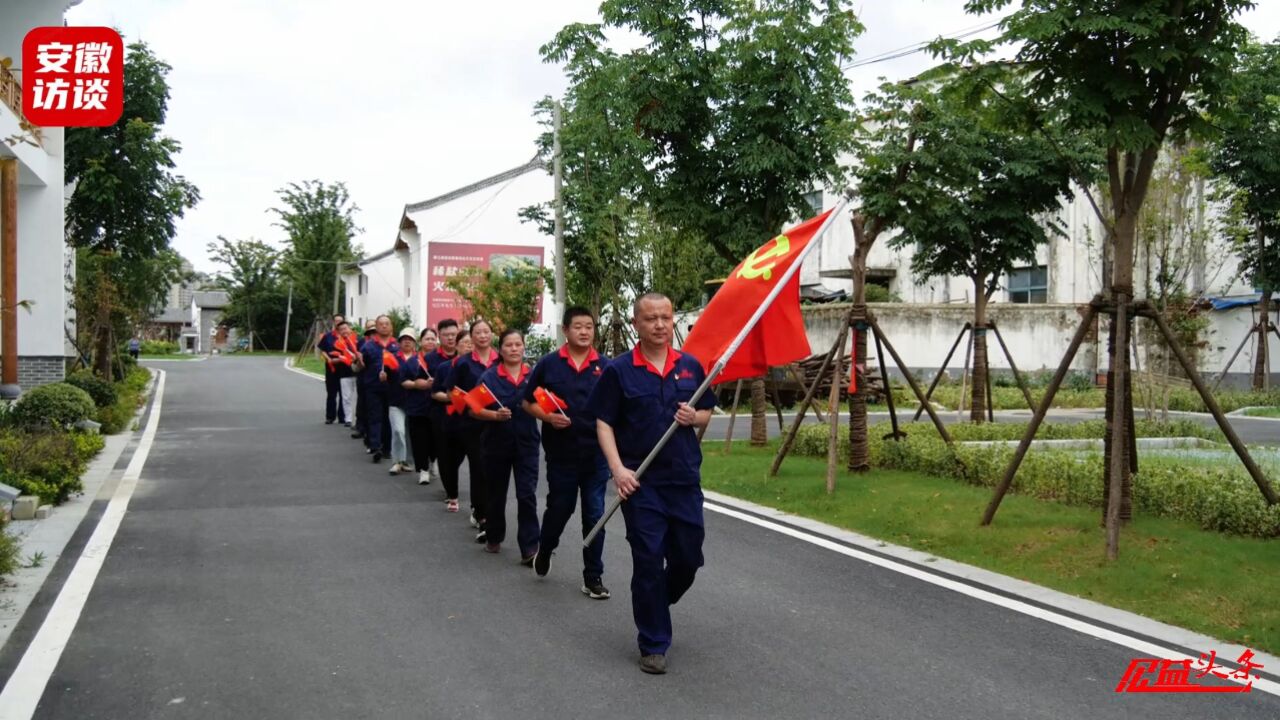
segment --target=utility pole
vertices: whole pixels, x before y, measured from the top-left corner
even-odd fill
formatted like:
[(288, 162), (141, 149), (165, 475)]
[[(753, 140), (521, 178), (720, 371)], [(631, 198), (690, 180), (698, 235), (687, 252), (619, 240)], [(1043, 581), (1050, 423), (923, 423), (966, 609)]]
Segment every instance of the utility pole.
[[(564, 227), (562, 187), (562, 154), (560, 137), (562, 121), (562, 104), (558, 101), (554, 104), (553, 123), (553, 156), (554, 202), (555, 276), (555, 287), (554, 292), (555, 302), (559, 311), (563, 312), (566, 305), (566, 290), (564, 244), (563, 234)], [(564, 342), (563, 330), (558, 321), (553, 321), (557, 329), (556, 333), (559, 341)]]
[(343, 263), (339, 261), (335, 261), (334, 283), (333, 290), (333, 309), (332, 314), (335, 315), (339, 314), (340, 310), (339, 305), (339, 284), (341, 267)]
[(290, 325), (292, 310), (293, 280), (290, 280), (289, 287), (285, 329), (283, 345), (283, 353), (288, 354), (289, 336)]

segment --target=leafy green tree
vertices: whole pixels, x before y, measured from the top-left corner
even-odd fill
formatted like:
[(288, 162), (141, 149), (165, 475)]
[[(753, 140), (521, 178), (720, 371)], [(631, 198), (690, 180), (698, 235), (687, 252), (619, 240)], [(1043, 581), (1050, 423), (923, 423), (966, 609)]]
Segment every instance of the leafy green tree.
[[(1252, 231), (1236, 239), (1235, 248), (1241, 260), (1241, 272), (1261, 291), (1260, 316), (1267, 317), (1270, 311), (1271, 294), (1280, 287), (1280, 98), (1276, 95), (1280, 84), (1280, 43), (1249, 42), (1241, 48), (1228, 99), (1213, 120), (1220, 131), (1210, 151), (1210, 163), (1234, 206)], [(1264, 326), (1260, 326), (1252, 381), (1254, 389), (1263, 389), (1268, 365), (1267, 351), (1269, 340)]]
[(303, 298), (317, 319), (332, 308), (341, 308), (340, 283), (335, 284), (336, 268), (358, 259), (362, 251), (353, 245), (352, 239), (361, 229), (354, 223), (358, 207), (351, 202), (347, 188), (343, 182), (328, 184), (318, 180), (309, 180), (302, 183), (292, 183), (276, 191), (282, 206), (269, 209), (278, 217), (276, 225), (286, 232), (286, 248), (281, 257), (281, 272), (284, 277), (293, 280), (295, 297)]
[[(844, 176), (837, 159), (853, 147), (852, 96), (840, 63), (853, 55), (852, 41), (863, 29), (846, 0), (761, 0), (751, 3), (714, 0), (604, 0), (600, 25), (568, 25), (544, 51), (546, 59), (590, 58), (582, 73), (602, 75), (613, 90), (598, 101), (614, 109), (613, 122), (644, 140), (638, 147), (644, 172), (630, 179), (659, 224), (679, 230), (689, 242), (711, 247), (729, 269), (793, 218), (811, 213), (804, 196), (816, 187), (840, 184)], [(613, 54), (602, 47), (605, 30), (631, 33), (644, 38), (644, 46), (624, 54)], [(753, 402), (753, 443), (764, 443), (764, 406)], [(574, 87), (583, 84), (582, 76), (570, 78)]]
[(156, 57), (144, 42), (130, 43), (124, 64), (124, 112), (115, 126), (66, 129), (66, 181), (76, 187), (66, 207), (67, 241), (76, 247), (89, 250), (96, 256), (91, 266), (97, 274), (95, 293), (84, 293), (90, 304), (76, 308), (91, 319), (96, 347), (96, 369), (101, 376), (110, 377), (113, 354), (112, 331), (127, 308), (117, 299), (161, 297), (174, 277), (175, 257), (168, 248), (178, 219), (200, 199), (196, 187), (173, 171), (180, 144), (161, 132), (166, 116), (169, 89), (166, 77), (171, 67)]
[(467, 306), (469, 319), (486, 319), (493, 324), (495, 331), (512, 328), (528, 333), (535, 320), (545, 287), (552, 280), (549, 270), (539, 267), (528, 261), (521, 261), (508, 267), (487, 269), (476, 267), (464, 267), (457, 275), (446, 280), (446, 287), (456, 293)]
[[(1236, 50), (1246, 41), (1247, 32), (1234, 18), (1254, 4), (1251, 0), (1135, 0), (1099, 3), (1094, 0), (1021, 0), (1020, 7), (1001, 21), (1002, 34), (996, 42), (981, 41), (950, 47), (966, 59), (1007, 44), (1015, 49), (1013, 61), (1031, 76), (1027, 95), (1069, 130), (1099, 133), (1106, 156), (1107, 213), (1098, 212), (1109, 231), (1108, 245), (1113, 259), (1109, 282), (1110, 298), (1123, 307), (1134, 297), (1134, 253), (1136, 228), (1164, 140), (1205, 128), (1205, 115), (1215, 113), (1227, 97), (1225, 91), (1235, 68)], [(1128, 343), (1117, 342), (1114, 322), (1109, 347), (1108, 396), (1120, 392), (1119, 398), (1108, 402), (1106, 446), (1107, 487), (1120, 483), (1120, 516), (1128, 517), (1132, 465), (1127, 438), (1133, 411)], [(965, 9), (974, 14), (997, 12), (1013, 4), (1015, 0), (967, 0)], [(1115, 558), (1119, 529), (1104, 508), (1108, 523), (1108, 556)]]
[(277, 269), (280, 252), (260, 240), (231, 240), (219, 235), (216, 241), (208, 244), (209, 259), (226, 267), (226, 271), (218, 273), (214, 281), (216, 286), (228, 292), (229, 304), (223, 313), (228, 326), (244, 328), (251, 339), (251, 350), (255, 333), (260, 330), (255, 321), (270, 305), (278, 304), (280, 279)]
[(900, 182), (867, 185), (865, 192), (887, 192), (894, 198), (895, 223), (902, 231), (890, 241), (891, 248), (913, 247), (912, 270), (919, 279), (956, 276), (967, 278), (974, 288), (972, 421), (978, 424), (986, 420), (987, 364), (987, 307), (989, 299), (1016, 265), (1035, 263), (1037, 248), (1049, 240), (1050, 233), (1064, 234), (1060, 224), (1050, 215), (1069, 197), (1072, 167), (1090, 164), (1089, 146), (1079, 147), (1060, 132), (1051, 137), (1027, 121), (1028, 109), (1019, 107), (1023, 84), (1016, 75), (1005, 72), (979, 74), (967, 72), (907, 85), (886, 85), (884, 91), (911, 95), (915, 144), (910, 157), (896, 156), (905, 149), (899, 143), (888, 143), (890, 167), (910, 161), (913, 170)]

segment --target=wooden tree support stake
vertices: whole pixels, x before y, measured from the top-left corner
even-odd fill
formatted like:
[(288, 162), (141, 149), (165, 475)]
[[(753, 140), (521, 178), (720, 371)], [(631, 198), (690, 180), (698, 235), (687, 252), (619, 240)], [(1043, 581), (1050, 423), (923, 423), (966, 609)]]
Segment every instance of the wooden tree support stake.
[(832, 346), (815, 376), (814, 382), (810, 385), (793, 421), (776, 454), (769, 472), (769, 477), (776, 477), (782, 463), (789, 452), (804, 418), (806, 410), (809, 406), (823, 377), (837, 352), (842, 349), (849, 332), (850, 323), (846, 320), (836, 341)]
[(722, 451), (725, 455), (730, 453), (737, 413), (743, 381), (740, 378), (736, 383), (733, 402), (733, 406), (730, 413), (730, 418), (724, 447)]
[(890, 434), (886, 435), (883, 439), (891, 439), (896, 441), (907, 436), (905, 432), (900, 431), (895, 406), (892, 389), (885, 363), (880, 334), (877, 332), (873, 334), (881, 376), (886, 392), (886, 400), (889, 411), (892, 430)]
[(942, 439), (950, 446), (953, 441), (941, 419), (927, 401), (914, 376), (898, 354), (889, 340), (884, 334), (873, 315), (868, 314), (868, 321), (874, 334), (883, 340), (883, 345), (890, 355), (910, 386), (918, 401), (923, 405), (933, 421)]
[(988, 325), (994, 332), (998, 342), (1020, 389), (1028, 405), (1029, 409), (1033, 412), (1037, 409), (1029, 389), (1015, 363), (998, 327), (994, 321), (989, 321)]
[(1090, 304), (1073, 337), (1063, 358), (1025, 432), (1014, 455), (999, 484), (996, 488), (981, 521), (981, 525), (986, 526), (992, 522), (1003, 498), (1011, 486), (1016, 473), (1049, 409), (1055, 396), (1069, 369), (1082, 343), (1099, 311), (1097, 297), (1094, 303)]
[[(926, 403), (930, 400), (933, 393), (946, 371), (952, 357), (967, 333), (972, 328), (971, 323), (966, 322), (957, 336), (929, 387), (925, 395)], [(919, 406), (913, 416), (912, 421), (914, 422), (919, 420), (924, 411), (924, 406)]]

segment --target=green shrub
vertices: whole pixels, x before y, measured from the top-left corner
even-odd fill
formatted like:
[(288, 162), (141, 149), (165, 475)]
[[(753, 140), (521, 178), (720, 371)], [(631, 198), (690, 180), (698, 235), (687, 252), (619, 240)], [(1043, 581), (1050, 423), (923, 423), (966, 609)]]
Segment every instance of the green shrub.
[(87, 392), (92, 399), (96, 407), (101, 408), (109, 406), (116, 402), (117, 394), (112, 384), (88, 371), (79, 371), (69, 376), (66, 382)]
[(153, 340), (149, 340), (141, 342), (140, 353), (147, 355), (160, 355), (177, 354), (179, 351), (179, 346), (177, 342), (172, 342)]
[(118, 399), (112, 405), (98, 409), (97, 420), (102, 426), (100, 431), (104, 434), (115, 434), (128, 429), (134, 416), (144, 399), (143, 394), (151, 373), (145, 368), (134, 367), (122, 381), (115, 384)]
[(9, 534), (5, 529), (6, 522), (0, 517), (0, 577), (10, 574), (17, 568), (19, 557), (19, 549), (17, 539)]
[(89, 462), (104, 446), (103, 438), (96, 434), (43, 431), (32, 432), (11, 430), (0, 432), (0, 465), (3, 469), (4, 481), (27, 494), (39, 495), (42, 503), (57, 504), (63, 502), (73, 493), (82, 490), (81, 477)]
[[(1219, 391), (1214, 395), (1223, 412), (1231, 412), (1244, 407), (1257, 406), (1280, 405), (1280, 388), (1267, 391), (1239, 390)], [(1188, 412), (1207, 412), (1208, 410), (1197, 391), (1193, 389), (1178, 388), (1171, 391), (1169, 401), (1169, 409)]]
[(17, 402), (13, 410), (15, 415), (14, 419), (18, 426), (30, 429), (43, 428), (66, 429), (78, 422), (93, 417), (95, 410), (94, 401), (88, 393), (78, 387), (67, 383), (54, 383), (37, 387), (24, 393)]
[[(1268, 507), (1244, 469), (1235, 462), (1220, 465), (1196, 465), (1180, 462), (1143, 462), (1133, 481), (1133, 500), (1136, 511), (1194, 522), (1202, 529), (1268, 538), (1280, 537), (1280, 506)], [(909, 437), (899, 442), (882, 440), (891, 427), (880, 423), (869, 428), (870, 458), (874, 467), (916, 471), (984, 487), (993, 487), (999, 482), (1015, 451), (1015, 446), (947, 446), (929, 424), (916, 423), (904, 425)], [(1066, 504), (1101, 507), (1103, 494), (1103, 462), (1101, 452), (1067, 451), (1041, 448), (1027, 454), (1014, 481), (1012, 491)], [(1020, 437), (1025, 425), (1001, 423), (995, 424), (949, 426), (948, 430), (958, 442), (977, 440), (1012, 440)], [(1207, 437), (1213, 433), (1186, 420), (1167, 424), (1138, 421), (1134, 424), (1140, 437)], [(1106, 424), (1099, 420), (1070, 425), (1042, 425), (1036, 437), (1043, 439), (1101, 438)], [(802, 427), (794, 447), (796, 453), (822, 457), (827, 453), (827, 426), (815, 424)], [(847, 459), (847, 442), (842, 431), (841, 456)]]

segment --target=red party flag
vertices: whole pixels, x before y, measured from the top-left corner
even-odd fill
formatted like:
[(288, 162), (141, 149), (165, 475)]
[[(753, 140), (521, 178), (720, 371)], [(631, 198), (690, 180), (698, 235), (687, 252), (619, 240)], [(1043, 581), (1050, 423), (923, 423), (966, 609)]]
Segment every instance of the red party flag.
[(552, 392), (542, 387), (537, 387), (534, 391), (534, 395), (536, 403), (540, 409), (549, 414), (557, 412), (565, 413), (568, 409), (567, 403)]
[(466, 404), (474, 413), (478, 413), (491, 405), (496, 403), (500, 405), (495, 395), (482, 383), (465, 395), (465, 400)]
[[(753, 252), (736, 267), (697, 320), (681, 350), (696, 357), (709, 373), (769, 294), (814, 237), (832, 211), (828, 211), (776, 236)], [(808, 357), (811, 353), (799, 304), (800, 273), (796, 271), (713, 382), (717, 384), (739, 379), (764, 375), (769, 367), (780, 366)]]

